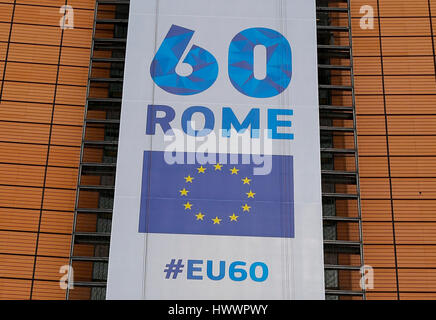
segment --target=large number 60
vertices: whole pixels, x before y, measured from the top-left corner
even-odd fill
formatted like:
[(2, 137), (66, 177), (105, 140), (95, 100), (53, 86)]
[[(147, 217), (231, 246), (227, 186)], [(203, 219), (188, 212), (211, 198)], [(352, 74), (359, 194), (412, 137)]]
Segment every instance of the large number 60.
[[(251, 28), (238, 33), (230, 43), (228, 60), (229, 60), (228, 72), (231, 83), (238, 91), (247, 96), (257, 98), (268, 98), (278, 95), (288, 87), (292, 76), (292, 52), (288, 41), (281, 33), (267, 28)], [(192, 66), (192, 73), (187, 76), (181, 76), (176, 72), (176, 68), (193, 35), (194, 31), (173, 24), (151, 63), (150, 71), (152, 79), (161, 89), (176, 95), (192, 95), (200, 93), (208, 89), (216, 80), (218, 76), (218, 63), (214, 56), (209, 52), (197, 46), (193, 45), (188, 52), (183, 62)], [(254, 52), (256, 46), (264, 46), (266, 50), (266, 76), (262, 79), (256, 79), (254, 72)]]

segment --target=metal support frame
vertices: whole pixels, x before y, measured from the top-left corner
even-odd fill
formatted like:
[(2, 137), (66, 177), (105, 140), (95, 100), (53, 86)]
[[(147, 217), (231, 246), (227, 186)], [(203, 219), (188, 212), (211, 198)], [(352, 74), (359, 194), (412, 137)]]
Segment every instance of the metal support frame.
[[(115, 175), (116, 167), (115, 161), (105, 161), (103, 155), (100, 161), (90, 160), (87, 154), (89, 150), (103, 154), (108, 150), (116, 153), (118, 142), (117, 138), (107, 139), (96, 139), (87, 135), (87, 128), (96, 128), (105, 132), (117, 132), (119, 125), (119, 112), (121, 108), (121, 96), (113, 96), (110, 91), (111, 86), (122, 86), (122, 74), (110, 75), (106, 77), (94, 76), (94, 70), (107, 66), (119, 68), (124, 62), (124, 55), (119, 53), (125, 51), (126, 37), (116, 37), (108, 38), (96, 37), (99, 26), (113, 26), (114, 30), (118, 26), (126, 27), (128, 23), (127, 17), (99, 18), (99, 12), (108, 6), (129, 6), (129, 0), (97, 0), (96, 2), (85, 114), (80, 160), (70, 257), (70, 264), (91, 263), (95, 269), (103, 264), (107, 271), (108, 256), (98, 251), (97, 246), (109, 246), (111, 232), (98, 230), (99, 218), (109, 219), (112, 213), (112, 206), (83, 207), (81, 200), (86, 192), (107, 200), (113, 197), (114, 187), (112, 179)], [(357, 192), (352, 194), (323, 189), (322, 196), (324, 202), (333, 203), (343, 200), (357, 201), (357, 216), (337, 216), (335, 206), (333, 214), (324, 213), (323, 222), (337, 228), (338, 224), (358, 225), (359, 241), (324, 238), (324, 253), (360, 255), (360, 265), (349, 265), (341, 263), (325, 261), (324, 271), (335, 275), (339, 279), (339, 272), (359, 272), (364, 262), (363, 255), (359, 176), (358, 165), (355, 101), (354, 92), (351, 23), (350, 5), (349, 0), (317, 0), (317, 14), (328, 14), (340, 13), (348, 15), (348, 26), (317, 25), (318, 33), (348, 33), (349, 46), (318, 42), (318, 54), (349, 59), (349, 65), (336, 65), (320, 60), (318, 67), (320, 73), (342, 71), (350, 73), (351, 83), (346, 86), (320, 82), (319, 89), (327, 98), (320, 102), (321, 135), (345, 134), (353, 135), (354, 148), (348, 149), (331, 145), (321, 147), (321, 156), (332, 158), (344, 156), (354, 157), (356, 170), (349, 172), (335, 169), (334, 165), (330, 168), (323, 168), (321, 175), (324, 183), (332, 185), (336, 183), (355, 185)], [(106, 280), (93, 278), (80, 281), (70, 279), (75, 287), (90, 288), (89, 299), (105, 299)], [(326, 298), (331, 299), (354, 296), (365, 298), (365, 292), (342, 288), (339, 280), (336, 288), (326, 287)], [(333, 105), (330, 100), (333, 92), (345, 92), (351, 95), (352, 105)], [(96, 227), (94, 232), (86, 232), (80, 229), (80, 218), (87, 216), (96, 218)], [(116, 112), (114, 116), (103, 118), (94, 118), (92, 110), (100, 109), (107, 113)], [(78, 245), (93, 248), (93, 254), (87, 255), (75, 251)], [(108, 92), (107, 96), (94, 96), (91, 90), (95, 88), (107, 88)], [(349, 127), (332, 125), (335, 119), (347, 121), (353, 124)], [(117, 51), (119, 55), (103, 56), (98, 54), (100, 50)], [(99, 178), (100, 184), (95, 185), (88, 182), (90, 176)], [(71, 292), (67, 289), (67, 299), (75, 299)], [(328, 6), (332, 3), (341, 3), (345, 6)]]

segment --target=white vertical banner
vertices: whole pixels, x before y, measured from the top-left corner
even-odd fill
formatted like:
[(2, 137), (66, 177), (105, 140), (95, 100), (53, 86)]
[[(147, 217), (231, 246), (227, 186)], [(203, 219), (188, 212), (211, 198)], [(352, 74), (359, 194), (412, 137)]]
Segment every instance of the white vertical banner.
[(131, 0), (118, 155), (107, 292), (107, 299), (324, 299), (320, 149), (319, 134), (316, 25), (315, 0)]

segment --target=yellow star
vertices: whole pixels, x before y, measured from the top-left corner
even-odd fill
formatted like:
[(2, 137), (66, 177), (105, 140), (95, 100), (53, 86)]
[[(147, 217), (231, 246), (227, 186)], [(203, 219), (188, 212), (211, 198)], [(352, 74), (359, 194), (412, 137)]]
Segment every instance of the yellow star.
[(246, 204), (243, 206), (242, 206), (244, 213), (245, 211), (249, 212), (251, 207)]
[(192, 206), (192, 205), (188, 200), (188, 202), (184, 204), (185, 210), (189, 210), (187, 209), (191, 210)]
[(239, 169), (236, 169), (236, 167), (232, 167), (234, 168), (230, 169), (232, 176), (234, 174), (238, 174)]
[(251, 181), (252, 180), (246, 177), (243, 179), (242, 180), (244, 185), (247, 184), (249, 185)]
[(204, 216), (201, 212), (196, 215), (197, 220), (202, 220), (203, 222), (203, 219), (205, 215)]
[(257, 194), (251, 191), (253, 190), (251, 190), (247, 193), (246, 193), (248, 197), (249, 198), (253, 198), (254, 200), (254, 195)]
[(194, 178), (189, 175), (187, 175), (189, 176), (184, 178), (186, 183), (190, 182), (191, 184)]
[(215, 166), (214, 164), (215, 170), (216, 171), (217, 170), (221, 171), (222, 167), (222, 164), (221, 166), (218, 162)]
[(213, 219), (212, 219), (214, 226), (216, 224), (220, 224), (220, 223), (222, 219), (220, 219), (217, 217)]
[(181, 196), (187, 196), (187, 195), (189, 191), (184, 188), (181, 190), (179, 190)]
[(237, 221), (237, 220), (239, 216), (236, 216), (233, 212), (233, 215), (231, 216), (229, 216), (231, 220), (229, 221)]
[(197, 168), (199, 174), (200, 173), (205, 173), (206, 167), (205, 169), (202, 165), (201, 167)]

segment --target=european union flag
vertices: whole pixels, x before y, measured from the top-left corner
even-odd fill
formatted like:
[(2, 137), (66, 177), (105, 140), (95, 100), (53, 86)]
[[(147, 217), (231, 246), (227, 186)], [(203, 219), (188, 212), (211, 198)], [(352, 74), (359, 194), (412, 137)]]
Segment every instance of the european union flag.
[(168, 164), (165, 160), (163, 151), (144, 151), (140, 214), (139, 233), (157, 233), (271, 237), (294, 238), (294, 215), (293, 156), (271, 156), (271, 172), (266, 175), (253, 175), (255, 164), (222, 164), (218, 162), (214, 164)]

